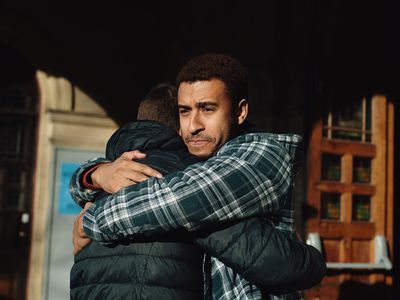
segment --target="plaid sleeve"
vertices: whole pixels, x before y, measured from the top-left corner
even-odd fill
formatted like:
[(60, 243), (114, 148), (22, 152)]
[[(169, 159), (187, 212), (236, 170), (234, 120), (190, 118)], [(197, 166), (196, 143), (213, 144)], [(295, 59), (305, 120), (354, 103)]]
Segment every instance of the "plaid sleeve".
[(87, 171), (94, 166), (101, 163), (106, 162), (110, 162), (103, 158), (98, 157), (91, 159), (80, 166), (74, 173), (71, 178), (69, 187), (69, 191), (73, 199), (76, 203), (82, 207), (84, 207), (85, 203), (94, 201), (96, 197), (102, 190), (95, 190), (89, 189), (84, 186), (82, 182), (82, 178), (86, 171)]
[(204, 162), (198, 163), (189, 167), (183, 171), (170, 174), (161, 179), (152, 178), (142, 183), (125, 188), (116, 193), (98, 201), (89, 208), (84, 218), (84, 228), (87, 234), (93, 239), (100, 242), (106, 242), (138, 234), (143, 234), (147, 235), (182, 228), (189, 230), (195, 230), (214, 223), (227, 220), (231, 220), (278, 211), (284, 204), (291, 181), (291, 158), (287, 151), (276, 141), (263, 134), (248, 134), (237, 138), (225, 144), (215, 156)]

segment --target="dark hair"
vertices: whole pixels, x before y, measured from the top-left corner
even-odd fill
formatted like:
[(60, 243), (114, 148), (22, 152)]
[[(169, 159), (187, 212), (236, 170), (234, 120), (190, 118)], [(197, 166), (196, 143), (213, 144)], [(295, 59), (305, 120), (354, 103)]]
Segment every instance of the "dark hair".
[(148, 94), (144, 97), (140, 103), (137, 114), (137, 120), (148, 120), (157, 121), (166, 125), (170, 127), (176, 131), (179, 127), (179, 120), (177, 100), (177, 89), (174, 85), (167, 83), (160, 83), (151, 89)]
[(183, 82), (193, 83), (197, 81), (205, 81), (213, 79), (218, 79), (224, 82), (227, 90), (226, 92), (231, 99), (233, 103), (237, 103), (242, 99), (247, 99), (248, 91), (248, 77), (246, 68), (236, 59), (231, 56), (222, 54), (204, 54), (188, 61), (180, 71), (177, 77), (177, 86)]

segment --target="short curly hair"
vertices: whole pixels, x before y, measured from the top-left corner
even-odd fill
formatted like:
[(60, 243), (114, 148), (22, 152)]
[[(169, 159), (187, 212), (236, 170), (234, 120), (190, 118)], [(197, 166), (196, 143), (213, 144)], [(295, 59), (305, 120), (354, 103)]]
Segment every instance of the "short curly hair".
[(174, 85), (167, 82), (164, 82), (159, 84), (152, 88), (146, 96), (142, 99), (138, 108), (137, 116), (137, 120), (148, 120), (157, 121), (161, 123), (170, 127), (175, 130), (179, 129), (179, 120), (177, 98), (177, 89)]
[(208, 53), (194, 58), (188, 61), (183, 67), (178, 74), (176, 82), (178, 87), (183, 82), (193, 83), (197, 81), (205, 81), (213, 79), (218, 79), (225, 83), (228, 96), (230, 97), (233, 103), (237, 103), (242, 99), (247, 99), (248, 93), (248, 76), (246, 68), (236, 59), (231, 56), (223, 54), (212, 54)]

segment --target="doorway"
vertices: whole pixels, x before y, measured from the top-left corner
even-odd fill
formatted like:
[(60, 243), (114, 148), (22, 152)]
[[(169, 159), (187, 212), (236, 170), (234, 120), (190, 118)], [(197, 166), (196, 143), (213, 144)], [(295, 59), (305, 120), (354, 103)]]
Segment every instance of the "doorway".
[(31, 215), (34, 178), (33, 178), (36, 153), (36, 141), (38, 110), (38, 93), (34, 68), (27, 63), (22, 56), (11, 49), (0, 45), (0, 59), (2, 67), (0, 71), (0, 246), (0, 299), (25, 299), (25, 295), (31, 236)]

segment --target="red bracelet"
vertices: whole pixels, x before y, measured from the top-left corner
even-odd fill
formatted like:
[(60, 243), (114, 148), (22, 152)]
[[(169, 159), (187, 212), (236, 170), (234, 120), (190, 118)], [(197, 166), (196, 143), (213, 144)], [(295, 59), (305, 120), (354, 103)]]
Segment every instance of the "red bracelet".
[(88, 182), (89, 177), (91, 182), (91, 176), (94, 171), (104, 163), (99, 163), (101, 164), (98, 164), (89, 169), (87, 172), (85, 172), (82, 178), (82, 182), (85, 187), (94, 190), (98, 190), (102, 189), (101, 187), (97, 187), (93, 185), (94, 184)]

